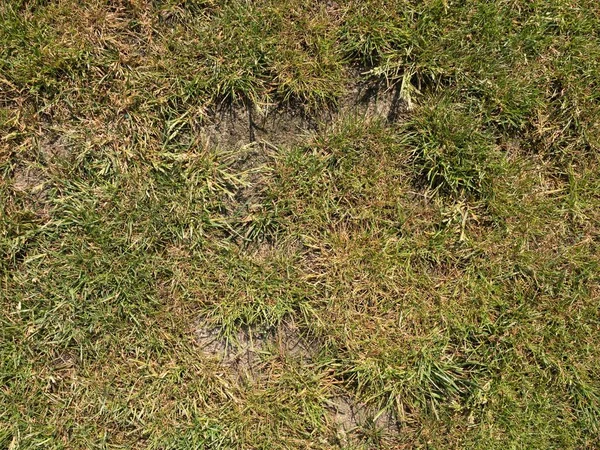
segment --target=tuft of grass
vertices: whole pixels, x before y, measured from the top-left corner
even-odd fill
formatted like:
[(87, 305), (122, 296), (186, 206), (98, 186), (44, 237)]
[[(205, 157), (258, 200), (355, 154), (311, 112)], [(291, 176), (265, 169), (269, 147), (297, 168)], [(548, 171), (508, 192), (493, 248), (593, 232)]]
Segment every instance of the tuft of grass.
[(431, 188), (436, 192), (452, 193), (456, 195), (464, 193), (483, 198), (493, 195), (493, 179), (501, 175), (503, 156), (497, 147), (495, 139), (475, 117), (464, 110), (464, 106), (445, 99), (438, 100), (432, 99), (426, 106), (420, 107), (406, 123), (406, 145), (413, 149), (415, 165), (421, 179), (425, 179)]

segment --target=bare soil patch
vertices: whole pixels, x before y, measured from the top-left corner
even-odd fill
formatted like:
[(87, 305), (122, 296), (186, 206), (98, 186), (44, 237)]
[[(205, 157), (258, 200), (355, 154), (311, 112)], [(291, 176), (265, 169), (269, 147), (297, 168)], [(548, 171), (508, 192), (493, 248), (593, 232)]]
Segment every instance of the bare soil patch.
[(203, 353), (218, 360), (222, 365), (240, 378), (249, 380), (253, 382), (261, 378), (264, 374), (264, 361), (266, 357), (293, 358), (308, 364), (315, 357), (319, 349), (318, 342), (303, 335), (293, 322), (288, 322), (280, 325), (277, 329), (266, 332), (262, 332), (249, 328), (240, 330), (236, 335), (229, 339), (222, 336), (217, 329), (200, 325), (196, 331), (196, 341)]
[(275, 106), (259, 108), (253, 105), (229, 106), (220, 108), (209, 114), (209, 121), (203, 130), (214, 145), (224, 148), (236, 148), (255, 142), (267, 142), (276, 146), (300, 143), (323, 126), (334, 122), (343, 116), (357, 116), (369, 119), (375, 119), (397, 122), (407, 110), (407, 104), (403, 101), (399, 86), (389, 87), (383, 82), (362, 82), (354, 79), (349, 85), (346, 96), (341, 99), (338, 104), (318, 111), (306, 111), (299, 107), (289, 106)]

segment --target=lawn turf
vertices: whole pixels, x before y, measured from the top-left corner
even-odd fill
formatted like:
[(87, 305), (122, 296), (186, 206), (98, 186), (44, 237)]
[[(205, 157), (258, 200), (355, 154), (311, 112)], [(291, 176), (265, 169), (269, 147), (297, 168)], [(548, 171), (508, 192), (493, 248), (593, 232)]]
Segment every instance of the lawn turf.
[[(504, 0), (492, 2), (380, 0), (311, 2), (307, 0), (112, 0), (6, 0), (0, 8), (0, 449), (141, 448), (148, 449), (597, 448), (600, 444), (600, 6), (595, 0)], [(221, 119), (245, 125), (248, 116), (278, 115), (298, 129), (232, 139), (232, 128), (213, 126)], [(376, 93), (390, 113), (379, 114), (354, 97), (359, 87)]]

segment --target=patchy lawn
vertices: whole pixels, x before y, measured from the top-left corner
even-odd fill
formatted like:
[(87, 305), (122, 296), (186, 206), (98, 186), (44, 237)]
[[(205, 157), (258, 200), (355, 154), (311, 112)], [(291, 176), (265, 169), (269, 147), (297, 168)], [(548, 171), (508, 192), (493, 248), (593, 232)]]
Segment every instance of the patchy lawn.
[(596, 0), (504, 0), (489, 2), (382, 0), (317, 1), (299, 0), (5, 0), (0, 9), (0, 449), (179, 449), (598, 448), (600, 441), (600, 7)]

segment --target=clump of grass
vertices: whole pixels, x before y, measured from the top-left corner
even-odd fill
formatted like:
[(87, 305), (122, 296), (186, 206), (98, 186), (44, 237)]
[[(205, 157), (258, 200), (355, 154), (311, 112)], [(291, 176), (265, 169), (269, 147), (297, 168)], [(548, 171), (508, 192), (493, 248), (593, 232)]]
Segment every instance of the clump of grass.
[(307, 2), (294, 0), (286, 2), (261, 2), (250, 5), (243, 2), (230, 2), (202, 21), (195, 21), (183, 32), (197, 35), (200, 39), (194, 45), (195, 52), (190, 55), (190, 46), (179, 46), (193, 74), (193, 78), (186, 77), (187, 89), (193, 89), (210, 100), (217, 101), (249, 101), (255, 104), (268, 104), (273, 101), (297, 102), (311, 108), (334, 101), (340, 96), (342, 77), (344, 70), (341, 57), (335, 46), (330, 27), (331, 23), (325, 9)]
[(502, 163), (502, 156), (499, 152), (494, 138), (475, 117), (465, 110), (464, 105), (454, 103), (446, 99), (432, 99), (426, 106), (420, 107), (406, 123), (406, 145), (413, 149), (415, 166), (417, 171), (435, 192), (472, 195), (478, 198), (484, 198), (493, 195), (493, 179), (501, 173)]

